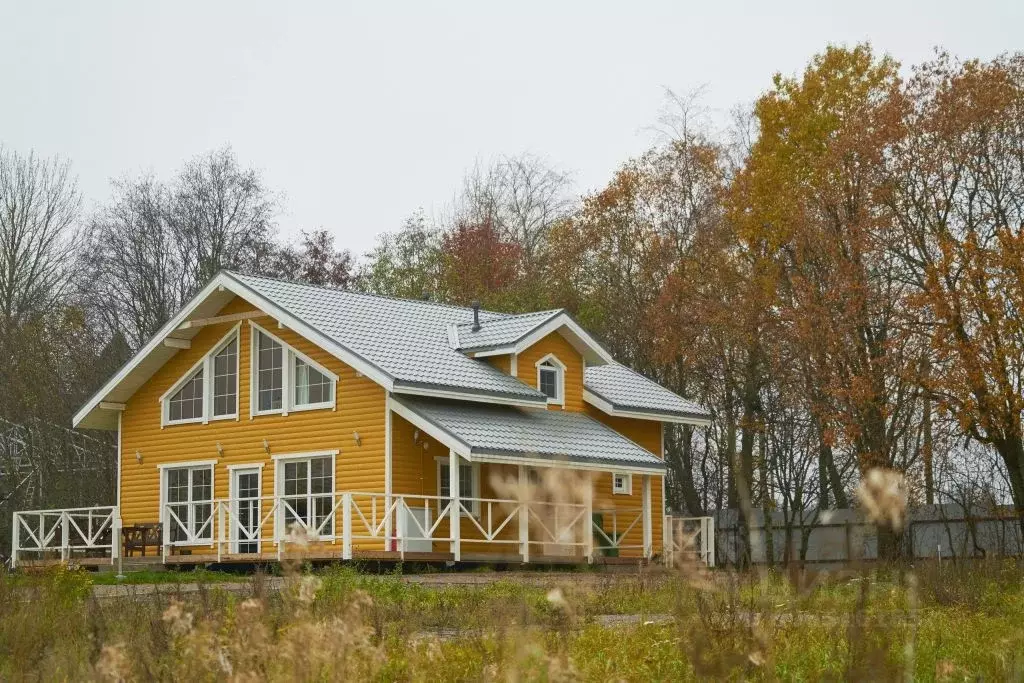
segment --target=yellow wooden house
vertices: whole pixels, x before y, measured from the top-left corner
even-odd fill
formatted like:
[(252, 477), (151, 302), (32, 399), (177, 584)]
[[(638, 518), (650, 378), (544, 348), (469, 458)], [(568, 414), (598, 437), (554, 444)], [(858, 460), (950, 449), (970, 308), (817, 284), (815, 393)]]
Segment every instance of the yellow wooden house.
[(310, 286), (223, 271), (216, 276), (80, 409), (73, 420), (76, 427), (117, 431), (118, 482), (116, 504), (105, 508), (15, 512), (14, 559), (41, 558), (54, 549), (66, 561), (87, 550), (107, 548), (111, 559), (123, 553), (122, 530), (156, 529), (161, 561), (194, 563), (271, 560), (298, 554), (315, 559), (407, 559), (498, 562), (595, 562), (617, 558), (649, 559), (664, 552), (664, 425), (670, 422), (707, 425), (708, 412), (619, 363), (562, 309), (515, 315)]

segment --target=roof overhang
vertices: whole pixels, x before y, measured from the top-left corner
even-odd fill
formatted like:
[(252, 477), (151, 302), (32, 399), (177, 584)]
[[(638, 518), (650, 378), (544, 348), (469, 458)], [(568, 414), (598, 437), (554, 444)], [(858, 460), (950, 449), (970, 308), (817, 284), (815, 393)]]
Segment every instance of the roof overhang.
[(676, 412), (669, 412), (650, 410), (633, 407), (626, 407), (618, 406), (585, 387), (583, 394), (583, 400), (611, 416), (682, 424), (694, 426), (705, 427), (711, 425), (711, 418), (705, 415)]
[(612, 355), (565, 311), (560, 311), (538, 325), (512, 343), (504, 345), (477, 349), (463, 349), (463, 351), (474, 357), (484, 357), (513, 354), (519, 354), (551, 333), (558, 332), (581, 354), (588, 364), (599, 365), (614, 362)]

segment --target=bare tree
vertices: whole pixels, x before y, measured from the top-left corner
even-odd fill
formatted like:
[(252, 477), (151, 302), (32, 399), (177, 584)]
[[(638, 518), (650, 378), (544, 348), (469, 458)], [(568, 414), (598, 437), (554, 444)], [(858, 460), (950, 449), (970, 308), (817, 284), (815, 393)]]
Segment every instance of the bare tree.
[(33, 152), (26, 156), (0, 148), (0, 317), (6, 325), (22, 320), (26, 316), (44, 311), (67, 293), (72, 273), (71, 263), (74, 224), (77, 218), (81, 202), (76, 180), (70, 173), (70, 163), (56, 158), (41, 161)]

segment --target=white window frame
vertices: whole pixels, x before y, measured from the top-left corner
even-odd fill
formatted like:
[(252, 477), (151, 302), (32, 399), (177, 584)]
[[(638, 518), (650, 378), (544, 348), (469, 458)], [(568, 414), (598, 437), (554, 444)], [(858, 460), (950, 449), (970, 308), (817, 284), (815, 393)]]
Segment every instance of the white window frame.
[[(217, 459), (204, 460), (184, 461), (158, 464), (159, 478), (159, 519), (163, 529), (168, 529), (169, 519), (166, 508), (168, 502), (166, 492), (168, 470), (177, 469), (209, 469), (211, 473), (211, 516), (216, 517), (216, 471)], [(214, 542), (214, 530), (216, 519), (210, 524), (211, 535), (209, 540), (202, 540), (186, 543), (176, 543), (175, 546), (212, 546)], [(189, 486), (189, 496), (191, 499), (191, 480)], [(187, 503), (191, 508), (193, 501)]]
[[(225, 335), (200, 359), (159, 398), (161, 406), (161, 428), (171, 425), (192, 424), (198, 423), (207, 424), (211, 421), (239, 419), (240, 387), (240, 356), (241, 352), (239, 331), (241, 323), (238, 323)], [(214, 357), (232, 342), (236, 343), (235, 394), (235, 412), (223, 415), (213, 415)], [(201, 368), (203, 372), (203, 409), (200, 417), (177, 420), (170, 420), (170, 400)]]
[[(435, 456), (436, 484), (436, 494), (439, 498), (437, 502), (437, 512), (439, 516), (446, 502), (440, 499), (441, 493), (441, 486), (443, 479), (441, 475), (442, 466), (450, 466), (450, 457)], [(470, 462), (460, 457), (459, 460), (460, 467), (468, 464), (471, 468), (472, 473), (471, 492), (471, 498), (477, 499), (481, 498), (480, 489), (480, 463)], [(471, 515), (464, 510), (461, 510), (461, 516), (471, 516), (479, 518), (480, 514), (480, 504), (479, 500), (470, 501), (469, 507), (472, 512)], [(460, 473), (460, 487), (461, 485), (461, 471)]]
[[(338, 494), (337, 457), (339, 450), (329, 450), (273, 455), (274, 467), (274, 486), (275, 498), (280, 502), (275, 517), (275, 534), (283, 536), (287, 534), (288, 530), (284, 528), (284, 498), (291, 498), (300, 496), (286, 496), (284, 489), (285, 480), (284, 475), (284, 467), (286, 462), (290, 462), (330, 457), (331, 461), (332, 483), (331, 497), (332, 509), (336, 503), (335, 499)], [(332, 526), (333, 533), (316, 536), (316, 541), (332, 541), (337, 537), (339, 524), (342, 520), (336, 512)], [(307, 507), (312, 521), (312, 496), (320, 497), (327, 494), (312, 494), (310, 485), (305, 495), (308, 500)], [(307, 463), (307, 485), (311, 474), (311, 468)]]
[[(290, 345), (258, 324), (249, 321), (250, 331), (250, 419), (256, 416), (279, 414), (286, 417), (290, 412), (330, 409), (336, 411), (338, 398), (337, 388), (339, 376), (335, 374)], [(279, 409), (258, 410), (258, 356), (257, 333), (266, 335), (282, 347), (282, 404)], [(322, 374), (330, 380), (332, 400), (318, 403), (297, 405), (294, 401), (295, 383), (295, 364), (296, 358)]]
[(542, 369), (553, 370), (556, 372), (556, 386), (558, 394), (558, 398), (547, 398), (548, 405), (560, 405), (564, 410), (565, 400), (565, 383), (566, 365), (560, 361), (554, 353), (550, 353), (539, 359), (535, 364), (537, 371), (537, 389), (541, 392), (541, 375)]
[[(612, 475), (612, 493), (615, 495), (632, 495), (632, 473), (626, 473), (614, 472)], [(618, 477), (622, 477), (622, 485), (620, 486), (617, 480)]]

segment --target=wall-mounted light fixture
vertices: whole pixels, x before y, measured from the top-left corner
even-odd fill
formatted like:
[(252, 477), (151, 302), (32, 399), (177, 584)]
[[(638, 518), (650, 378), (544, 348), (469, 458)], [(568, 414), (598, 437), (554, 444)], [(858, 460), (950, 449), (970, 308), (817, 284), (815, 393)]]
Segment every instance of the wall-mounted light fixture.
[(268, 441), (265, 437), (262, 442), (263, 448), (267, 455), (269, 456), (271, 455), (271, 451), (270, 446)]
[(136, 449), (135, 456), (137, 463), (141, 464), (143, 460), (143, 456), (139, 450), (137, 450)]
[(420, 433), (418, 429), (415, 429), (413, 435), (413, 442), (416, 443), (420, 440), (419, 439)]
[(357, 445), (357, 446), (361, 446), (361, 438), (360, 434), (356, 431), (357, 432), (353, 432), (353, 437)]
[(216, 445), (216, 449), (219, 456), (222, 457), (224, 456), (224, 449), (221, 443), (217, 441)]

